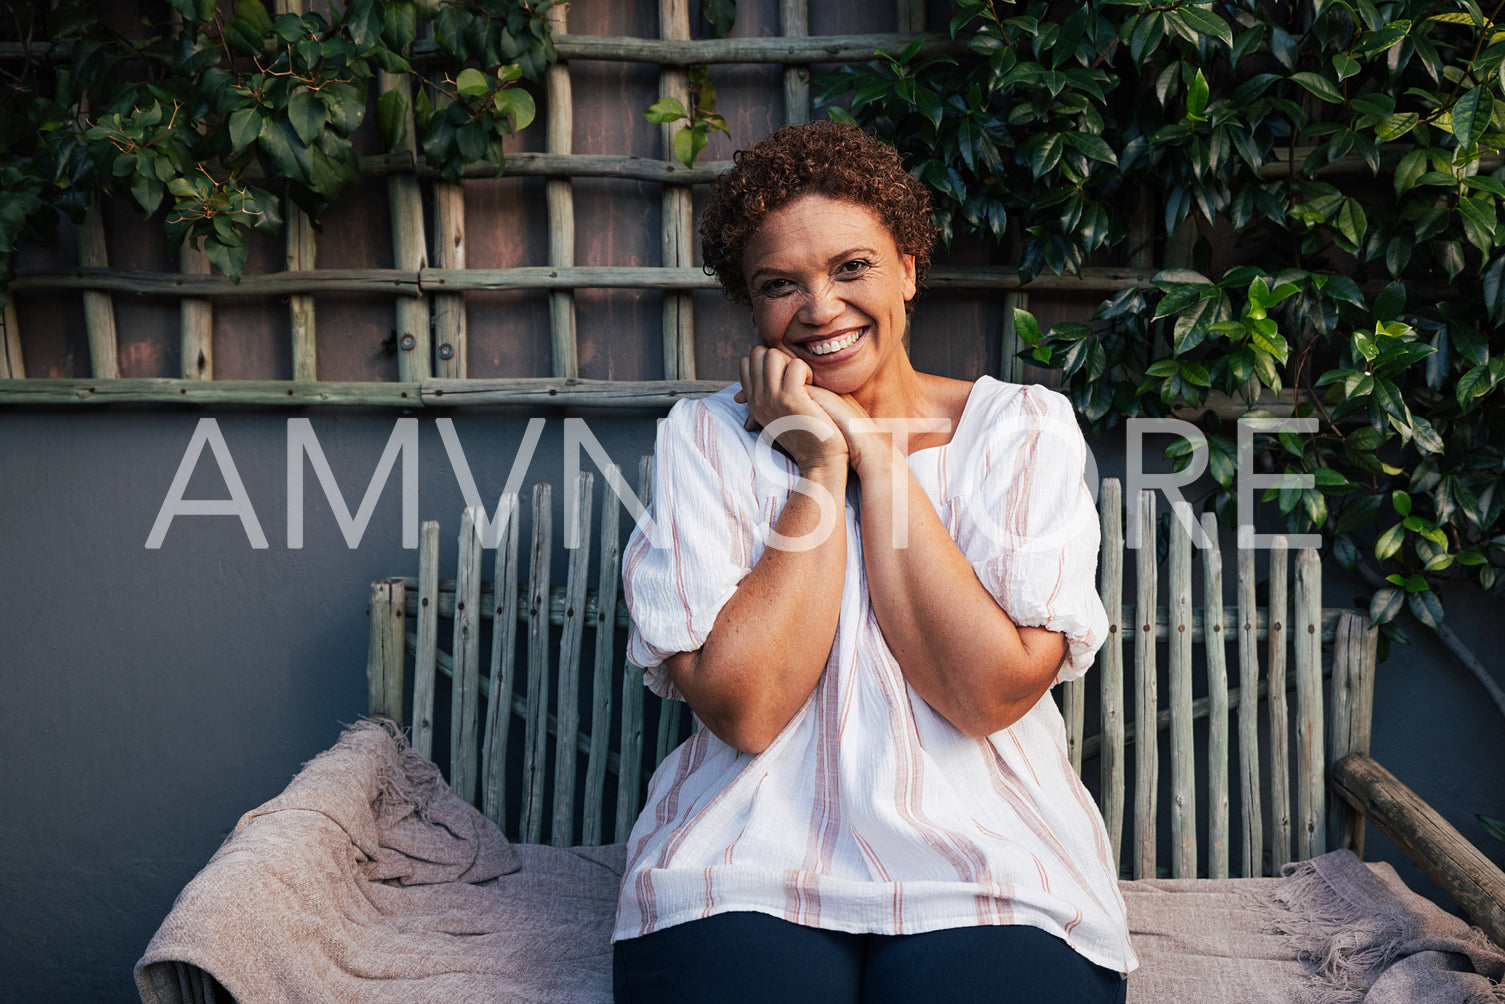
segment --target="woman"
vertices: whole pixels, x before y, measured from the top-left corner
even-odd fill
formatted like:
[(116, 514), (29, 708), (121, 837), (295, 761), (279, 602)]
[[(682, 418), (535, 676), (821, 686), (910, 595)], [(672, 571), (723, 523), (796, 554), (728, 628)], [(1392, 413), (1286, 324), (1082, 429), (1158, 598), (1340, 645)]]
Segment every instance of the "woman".
[(632, 835), (614, 939), (618, 1001), (1121, 1001), (1124, 975), (1136, 965), (1100, 815), (1065, 758), (1064, 726), (1047, 689), (1086, 671), (1107, 622), (1094, 588), (1098, 525), (1082, 475), (1085, 451), (1069, 405), (1058, 394), (984, 378), (972, 384), (915, 371), (902, 345), (907, 314), (927, 272), (934, 233), (926, 194), (890, 148), (852, 127), (823, 123), (785, 128), (739, 156), (714, 188), (701, 225), (705, 263), (732, 297), (750, 305), (760, 342), (741, 363), (741, 388), (675, 407), (661, 429), (656, 452), (653, 535), (635, 534), (623, 565), (633, 629), (629, 653), (656, 694), (687, 701), (704, 726), (660, 766)]

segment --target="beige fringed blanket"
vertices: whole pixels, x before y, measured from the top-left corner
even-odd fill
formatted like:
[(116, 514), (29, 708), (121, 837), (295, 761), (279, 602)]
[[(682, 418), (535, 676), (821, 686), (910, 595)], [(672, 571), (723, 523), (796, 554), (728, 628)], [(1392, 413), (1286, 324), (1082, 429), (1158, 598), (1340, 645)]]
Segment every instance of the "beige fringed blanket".
[[(186, 887), (135, 969), (137, 985), (145, 1004), (224, 1004), (226, 990), (244, 1004), (283, 1002), (610, 1002), (610, 937), (624, 855), (622, 846), (568, 849), (509, 844), (493, 825), (450, 792), (436, 768), (380, 724), (365, 722), (348, 729), (336, 746), (309, 763), (280, 796), (246, 815), (200, 874)], [(1406, 890), (1387, 865), (1366, 866), (1344, 851), (1297, 866), (1281, 879), (1140, 881), (1123, 883), (1135, 945), (1144, 965), (1129, 980), (1130, 1002), (1376, 1004), (1505, 1002), (1497, 981), (1505, 977), (1505, 954), (1467, 925)]]

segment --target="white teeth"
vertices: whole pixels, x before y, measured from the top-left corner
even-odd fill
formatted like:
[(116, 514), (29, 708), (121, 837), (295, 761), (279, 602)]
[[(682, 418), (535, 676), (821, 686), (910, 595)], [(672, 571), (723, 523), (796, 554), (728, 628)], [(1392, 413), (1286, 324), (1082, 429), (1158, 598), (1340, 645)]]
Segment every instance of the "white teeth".
[(827, 341), (821, 342), (807, 343), (807, 347), (812, 354), (819, 356), (830, 354), (841, 350), (855, 343), (860, 337), (860, 331), (854, 331)]

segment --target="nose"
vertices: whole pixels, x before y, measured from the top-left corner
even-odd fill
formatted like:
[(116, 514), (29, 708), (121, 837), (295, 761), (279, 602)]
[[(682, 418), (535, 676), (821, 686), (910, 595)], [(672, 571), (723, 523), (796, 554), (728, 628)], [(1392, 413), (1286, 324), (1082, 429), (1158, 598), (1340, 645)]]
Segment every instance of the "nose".
[(828, 323), (839, 317), (844, 308), (836, 283), (828, 279), (811, 284), (800, 313), (800, 321), (815, 328)]

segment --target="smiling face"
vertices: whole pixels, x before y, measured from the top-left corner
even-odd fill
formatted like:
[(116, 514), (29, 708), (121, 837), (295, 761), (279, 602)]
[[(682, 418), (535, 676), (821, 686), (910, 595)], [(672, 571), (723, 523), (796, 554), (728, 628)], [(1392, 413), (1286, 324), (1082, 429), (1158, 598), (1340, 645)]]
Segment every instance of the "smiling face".
[(908, 362), (901, 344), (906, 322), (905, 303), (916, 294), (915, 257), (898, 252), (893, 236), (874, 211), (856, 203), (809, 193), (769, 213), (744, 250), (743, 266), (758, 334), (765, 345), (785, 350), (810, 365), (815, 384), (837, 393), (854, 393), (896, 372)]

